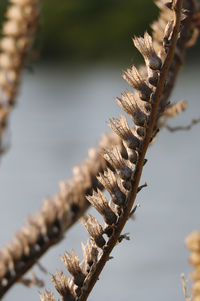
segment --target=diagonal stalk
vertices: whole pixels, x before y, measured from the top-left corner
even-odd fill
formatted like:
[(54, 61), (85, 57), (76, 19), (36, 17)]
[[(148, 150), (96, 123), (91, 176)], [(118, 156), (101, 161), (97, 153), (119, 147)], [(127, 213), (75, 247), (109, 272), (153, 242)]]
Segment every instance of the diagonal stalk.
[(86, 301), (91, 291), (95, 284), (98, 279), (101, 272), (109, 258), (111, 252), (115, 246), (122, 231), (128, 219), (130, 212), (135, 201), (140, 180), (143, 168), (144, 161), (145, 157), (153, 132), (154, 127), (156, 123), (157, 115), (160, 101), (169, 69), (174, 56), (175, 52), (176, 45), (180, 28), (181, 18), (181, 12), (182, 4), (183, 0), (177, 0), (175, 10), (175, 22), (172, 36), (171, 41), (166, 58), (160, 73), (160, 78), (156, 90), (152, 106), (152, 111), (149, 126), (146, 131), (146, 135), (141, 153), (139, 159), (135, 173), (135, 181), (131, 191), (130, 192), (129, 199), (127, 203), (127, 206), (122, 217), (116, 226), (114, 234), (108, 242), (106, 248), (97, 264), (94, 273), (92, 273), (87, 289), (83, 291), (79, 301)]

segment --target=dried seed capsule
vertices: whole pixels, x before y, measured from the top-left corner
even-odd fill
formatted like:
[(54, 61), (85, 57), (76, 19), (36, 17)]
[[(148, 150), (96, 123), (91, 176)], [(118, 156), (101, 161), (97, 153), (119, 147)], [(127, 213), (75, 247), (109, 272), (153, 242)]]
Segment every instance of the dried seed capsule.
[(9, 251), (8, 248), (4, 247), (6, 248), (1, 249), (0, 252), (0, 262), (5, 263), (3, 264), (7, 267), (5, 268), (8, 269), (13, 270), (14, 268), (14, 259), (12, 255)]
[(138, 71), (136, 67), (133, 64), (132, 69), (127, 69), (127, 73), (125, 70), (123, 73), (123, 77), (128, 83), (131, 86), (135, 89), (136, 89), (138, 93), (141, 100), (145, 101), (149, 101), (152, 91), (145, 81), (141, 76)]
[(152, 37), (146, 32), (145, 31), (144, 38), (140, 37), (135, 37), (133, 40), (135, 46), (140, 52), (143, 56), (148, 67), (154, 70), (160, 70), (162, 65), (162, 61), (161, 60), (156, 53), (153, 46)]
[[(191, 292), (193, 296), (198, 296), (196, 297), (200, 296), (200, 281), (197, 281), (192, 285)], [(193, 299), (191, 300), (196, 300), (194, 299)]]
[(131, 149), (127, 147), (128, 159), (131, 163), (136, 164), (137, 164), (138, 158), (138, 153), (133, 149)]
[(139, 137), (144, 138), (146, 133), (146, 129), (143, 127), (138, 127), (140, 126), (136, 127), (136, 131)]
[(87, 264), (90, 267), (95, 263), (97, 262), (98, 254), (98, 250), (95, 244), (93, 243), (92, 245), (92, 242), (89, 238), (87, 242), (85, 246), (82, 242), (81, 244), (84, 258), (85, 266), (86, 264), (86, 270), (87, 268)]
[(185, 241), (187, 248), (191, 250), (196, 252), (200, 251), (200, 233), (197, 231), (194, 232), (187, 237)]
[(128, 124), (124, 115), (121, 115), (121, 116), (120, 120), (114, 118), (110, 120), (109, 124), (110, 126), (117, 135), (120, 136), (121, 139), (124, 140), (127, 146), (128, 147), (132, 149), (138, 149), (140, 146), (140, 139), (137, 138), (133, 133)]
[(147, 115), (142, 109), (139, 105), (139, 101), (135, 96), (134, 94), (129, 91), (127, 92), (122, 94), (122, 98), (116, 98), (116, 100), (123, 110), (130, 115), (136, 125), (143, 126), (145, 126), (148, 117)]
[(98, 176), (98, 179), (107, 190), (111, 196), (114, 203), (120, 206), (120, 205), (124, 205), (126, 199), (126, 195), (122, 192), (118, 184), (116, 176), (112, 171), (109, 170), (103, 174), (100, 174), (99, 178)]
[(26, 236), (23, 230), (18, 232), (15, 235), (15, 239), (16, 239), (20, 242), (23, 247), (23, 252), (25, 255), (29, 255), (30, 251), (30, 246), (27, 238), (27, 234)]
[(54, 275), (51, 274), (51, 279), (56, 289), (59, 293), (62, 296), (66, 299), (70, 301), (74, 301), (75, 300), (75, 296), (72, 283), (66, 276), (63, 272), (56, 271), (56, 274)]
[(73, 277), (74, 283), (78, 286), (82, 286), (83, 283), (85, 279), (85, 276), (80, 266), (80, 262), (78, 257), (74, 250), (73, 252), (72, 250), (72, 255), (71, 255), (67, 252), (65, 252), (64, 257), (61, 257), (61, 259), (67, 268), (70, 273)]
[(103, 237), (103, 230), (101, 226), (98, 222), (93, 216), (89, 214), (88, 217), (89, 218), (84, 217), (82, 218), (82, 222), (84, 226), (88, 232), (94, 240), (96, 244), (99, 248), (103, 248), (106, 242), (104, 238)]
[(45, 221), (47, 224), (51, 224), (56, 220), (57, 214), (55, 204), (53, 199), (51, 198), (47, 198), (49, 199), (44, 200), (43, 204), (41, 208), (41, 211)]
[(128, 159), (128, 155), (126, 149), (123, 144), (122, 141), (121, 142), (118, 147), (121, 155), (123, 159), (127, 160)]
[(6, 264), (2, 261), (0, 261), (0, 279), (2, 279), (5, 275), (7, 271), (7, 269)]
[(148, 75), (148, 80), (150, 84), (156, 87), (157, 87), (159, 77), (159, 73), (157, 71), (150, 69), (149, 68)]
[(167, 50), (171, 40), (173, 29), (174, 25), (174, 21), (172, 20), (173, 21), (169, 21), (165, 27), (164, 33), (163, 44), (163, 45), (167, 52)]
[(23, 253), (23, 247), (19, 240), (14, 238), (14, 240), (10, 242), (6, 245), (6, 247), (9, 252), (14, 260), (16, 260), (20, 259)]
[(189, 274), (190, 279), (194, 280), (195, 281), (200, 280), (200, 265), (196, 265), (198, 266), (195, 266), (195, 270)]
[(193, 251), (190, 256), (189, 259), (190, 264), (194, 266), (199, 265), (200, 265), (200, 252), (199, 251), (197, 252)]
[(16, 50), (15, 39), (14, 39), (10, 37), (5, 37), (1, 39), (0, 46), (2, 50), (8, 53), (12, 53), (12, 54), (16, 53)]
[(39, 293), (40, 297), (40, 300), (43, 301), (55, 301), (55, 297), (53, 292), (52, 291), (48, 291), (46, 289), (44, 293)]
[(112, 210), (109, 205), (105, 196), (103, 192), (98, 189), (97, 188), (97, 192), (93, 191), (93, 195), (92, 196), (88, 196), (86, 197), (87, 199), (96, 209), (102, 216), (106, 223), (110, 225), (114, 224), (117, 220), (117, 216), (116, 215)]
[(38, 228), (34, 226), (28, 225), (27, 226), (23, 226), (21, 229), (22, 232), (26, 238), (26, 239), (28, 243), (28, 244), (33, 245), (36, 243), (40, 233), (39, 232)]
[(133, 172), (130, 165), (128, 163), (130, 162), (125, 161), (122, 157), (118, 148), (117, 147), (109, 151), (104, 155), (104, 157), (110, 164), (118, 173), (120, 177), (121, 178), (125, 180), (129, 180), (131, 177)]
[(126, 181), (128, 180), (124, 181), (123, 179), (122, 183), (123, 187), (128, 191), (130, 191), (132, 186), (131, 181)]

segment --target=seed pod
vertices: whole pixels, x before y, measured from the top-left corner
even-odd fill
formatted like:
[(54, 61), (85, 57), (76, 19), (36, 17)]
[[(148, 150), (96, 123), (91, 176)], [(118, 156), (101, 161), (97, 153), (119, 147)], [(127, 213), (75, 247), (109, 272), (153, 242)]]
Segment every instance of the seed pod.
[(103, 192), (98, 189), (97, 188), (97, 192), (93, 191), (93, 195), (92, 196), (88, 196), (86, 197), (87, 199), (96, 209), (102, 216), (106, 223), (110, 225), (116, 223), (117, 217), (110, 207), (105, 196)]
[(101, 226), (98, 222), (93, 216), (89, 214), (88, 217), (89, 218), (84, 217), (82, 218), (82, 222), (84, 226), (88, 232), (94, 240), (96, 244), (99, 248), (103, 248), (106, 242), (104, 238), (103, 237), (103, 230)]
[(114, 118), (110, 120), (109, 124), (110, 126), (113, 130), (126, 144), (128, 148), (134, 149), (138, 149), (140, 146), (140, 140), (135, 136), (134, 135), (128, 124), (124, 115), (121, 115), (121, 116), (120, 120)]
[(127, 92), (122, 94), (122, 98), (116, 98), (116, 100), (121, 107), (126, 113), (130, 115), (136, 125), (142, 126), (146, 126), (145, 125), (147, 121), (147, 115), (138, 104), (139, 100), (134, 96), (134, 94), (129, 91)]
[(38, 228), (34, 226), (28, 225), (27, 226), (23, 226), (21, 229), (22, 232), (26, 238), (27, 241), (29, 245), (34, 245), (36, 243), (40, 233), (39, 232)]
[(97, 262), (98, 254), (98, 250), (95, 244), (94, 244), (89, 238), (85, 246), (82, 242), (81, 244), (84, 258), (84, 262), (87, 270), (87, 266), (89, 266), (89, 268), (95, 263)]
[(148, 67), (154, 70), (160, 70), (162, 65), (162, 61), (161, 60), (156, 53), (154, 48), (153, 46), (152, 37), (146, 32), (145, 31), (144, 38), (140, 37), (135, 37), (133, 40), (135, 46), (140, 52), (143, 56)]
[(70, 273), (73, 277), (73, 280), (76, 285), (80, 287), (83, 283), (85, 279), (85, 276), (80, 266), (80, 262), (78, 257), (74, 250), (73, 252), (72, 250), (72, 255), (71, 255), (67, 252), (65, 252), (64, 257), (61, 257), (61, 259), (67, 268)]
[[(13, 270), (14, 268), (14, 259), (12, 255), (9, 251), (7, 247), (6, 247), (0, 250), (0, 262), (3, 262), (6, 267), (6, 269)], [(3, 267), (2, 268), (3, 270)]]
[(143, 127), (137, 126), (136, 128), (135, 126), (137, 134), (140, 138), (144, 138), (146, 133), (146, 129)]
[(195, 270), (189, 274), (189, 278), (193, 280), (194, 281), (200, 280), (200, 265), (197, 265), (195, 268)]
[(159, 73), (157, 71), (150, 69), (148, 71), (148, 80), (150, 84), (156, 87), (157, 87), (159, 77)]
[(100, 174), (100, 175), (98, 178), (98, 179), (110, 194), (114, 203), (120, 206), (123, 205), (124, 205), (126, 199), (126, 195), (122, 192), (118, 184), (118, 182), (116, 176), (112, 171), (108, 169), (106, 173), (105, 171), (104, 174)]
[(8, 251), (11, 255), (14, 260), (16, 260), (20, 259), (23, 253), (23, 247), (19, 240), (15, 238), (14, 239), (14, 240), (10, 242), (6, 245), (6, 247)]
[(150, 101), (150, 97), (152, 92), (151, 88), (149, 87), (145, 81), (141, 76), (138, 71), (136, 67), (133, 64), (132, 69), (127, 69), (127, 73), (125, 70), (123, 73), (123, 77), (128, 83), (131, 86), (135, 89), (136, 89), (138, 93), (141, 100), (146, 101)]
[(55, 301), (55, 297), (53, 292), (52, 291), (48, 291), (46, 289), (44, 293), (39, 293), (40, 297), (40, 300), (43, 301)]
[(62, 272), (56, 271), (56, 274), (54, 275), (51, 274), (51, 279), (56, 289), (59, 293), (60, 295), (64, 297), (64, 300), (74, 301), (75, 299), (75, 295), (74, 293), (72, 281), (71, 282), (69, 278), (65, 277), (67, 276)]
[(56, 209), (54, 202), (55, 201), (51, 198), (47, 198), (49, 199), (44, 200), (43, 204), (41, 208), (41, 211), (45, 221), (48, 224), (52, 224), (56, 219), (57, 214)]
[(132, 167), (128, 162), (123, 159), (118, 148), (116, 147), (109, 151), (103, 156), (118, 173), (121, 179), (128, 180), (131, 178), (133, 172), (131, 168)]

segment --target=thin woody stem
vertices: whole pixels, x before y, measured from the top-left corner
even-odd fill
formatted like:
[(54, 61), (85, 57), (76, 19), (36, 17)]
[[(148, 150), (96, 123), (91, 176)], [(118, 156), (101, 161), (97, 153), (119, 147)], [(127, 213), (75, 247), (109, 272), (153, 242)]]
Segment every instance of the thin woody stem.
[(78, 301), (86, 301), (91, 291), (95, 284), (98, 279), (101, 272), (109, 258), (111, 252), (115, 246), (122, 231), (128, 219), (130, 212), (135, 201), (140, 180), (143, 168), (144, 161), (145, 157), (153, 132), (156, 122), (159, 105), (165, 83), (170, 66), (174, 56), (178, 35), (180, 28), (181, 16), (182, 0), (177, 0), (174, 10), (175, 12), (175, 22), (172, 36), (171, 41), (165, 61), (161, 70), (159, 80), (155, 94), (152, 106), (152, 111), (149, 126), (147, 129), (146, 135), (135, 173), (135, 181), (128, 201), (127, 206), (122, 217), (116, 226), (114, 234), (108, 242), (107, 246), (98, 262), (95, 270), (90, 279), (87, 289), (84, 291)]

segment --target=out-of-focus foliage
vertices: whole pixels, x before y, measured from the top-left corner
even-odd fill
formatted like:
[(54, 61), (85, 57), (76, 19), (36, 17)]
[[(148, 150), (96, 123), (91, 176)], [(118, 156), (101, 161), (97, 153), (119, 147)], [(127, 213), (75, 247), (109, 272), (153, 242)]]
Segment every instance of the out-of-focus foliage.
[[(133, 47), (131, 38), (134, 34), (138, 35), (142, 34), (146, 29), (150, 30), (149, 26), (157, 16), (158, 10), (152, 0), (41, 0), (41, 25), (37, 42), (37, 48), (41, 58), (45, 59), (49, 58), (54, 59), (64, 58), (70, 60), (82, 61), (95, 60), (118, 60), (122, 59), (130, 62), (133, 57), (135, 61), (136, 52)], [(0, 20), (3, 21), (3, 14), (8, 0), (0, 0)]]
[(152, 1), (146, 0), (73, 0), (43, 0), (43, 18), (41, 32), (42, 56), (64, 56), (70, 59), (88, 59), (117, 58), (126, 56), (133, 52), (133, 48), (131, 38), (134, 34), (142, 33), (156, 16), (157, 10)]

